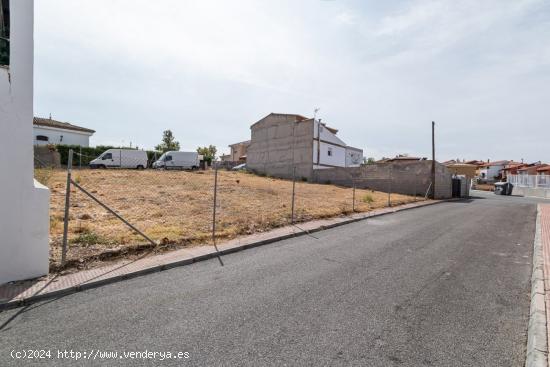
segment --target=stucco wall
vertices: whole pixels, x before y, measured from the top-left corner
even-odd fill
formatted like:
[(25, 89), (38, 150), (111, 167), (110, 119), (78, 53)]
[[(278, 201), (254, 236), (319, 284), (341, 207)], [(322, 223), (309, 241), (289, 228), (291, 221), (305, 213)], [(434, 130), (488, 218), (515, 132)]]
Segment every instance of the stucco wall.
[[(354, 182), (357, 188), (366, 188), (385, 192), (392, 191), (390, 192), (412, 195), (416, 194), (424, 196), (429, 188), (431, 180), (431, 161), (417, 161), (419, 162), (395, 163), (385, 163), (368, 165), (359, 167), (337, 168), (322, 170), (315, 170), (313, 176), (313, 181), (320, 183), (328, 183), (350, 187), (354, 186)], [(450, 198), (452, 195), (452, 187), (451, 174), (444, 165), (436, 163), (436, 198)]]
[(291, 116), (281, 115), (270, 115), (251, 127), (251, 143), (247, 151), (247, 168), (259, 173), (284, 178), (293, 178), (293, 166), (296, 166), (296, 177), (311, 179), (312, 175), (313, 135), (313, 121), (309, 120), (297, 122)]
[(40, 276), (48, 273), (48, 262), (49, 190), (33, 180), (33, 13), (33, 0), (17, 0), (10, 2), (11, 22), (11, 38), (10, 42), (11, 56), (9, 69), (0, 68), (0, 119), (3, 128), (7, 133), (0, 134), (0, 144), (3, 154), (0, 154), (0, 169), (4, 174), (0, 175), (0, 283)]
[[(60, 144), (67, 145), (79, 145), (85, 147), (89, 147), (89, 139), (90, 135), (88, 134), (58, 129), (45, 128), (36, 126), (33, 126), (33, 137), (35, 145)], [(39, 135), (47, 136), (50, 139), (47, 141), (37, 141), (35, 137)]]

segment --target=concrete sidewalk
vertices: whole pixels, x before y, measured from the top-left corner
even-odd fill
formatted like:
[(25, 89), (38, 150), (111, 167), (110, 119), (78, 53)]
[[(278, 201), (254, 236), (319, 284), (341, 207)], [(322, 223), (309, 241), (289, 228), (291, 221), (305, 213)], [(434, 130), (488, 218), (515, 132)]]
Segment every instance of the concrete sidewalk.
[(51, 275), (33, 280), (8, 283), (0, 286), (0, 310), (10, 308), (22, 306), (44, 299), (56, 297), (125, 279), (213, 258), (221, 255), (263, 245), (290, 238), (378, 216), (439, 203), (443, 201), (424, 201), (402, 205), (397, 207), (380, 209), (365, 213), (360, 213), (344, 217), (339, 217), (323, 220), (317, 220), (279, 228), (272, 231), (238, 238), (218, 245), (219, 255), (213, 246), (203, 246), (172, 251), (167, 253), (153, 256), (146, 255), (136, 260), (124, 260), (107, 266), (65, 275)]

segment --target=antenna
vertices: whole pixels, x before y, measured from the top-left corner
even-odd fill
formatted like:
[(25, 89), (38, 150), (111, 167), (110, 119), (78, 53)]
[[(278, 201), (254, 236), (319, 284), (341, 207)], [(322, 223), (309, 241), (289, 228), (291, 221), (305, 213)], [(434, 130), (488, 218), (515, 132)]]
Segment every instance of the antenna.
[(314, 107), (314, 121), (316, 118), (317, 114), (320, 109), (321, 108), (316, 107), (315, 109)]

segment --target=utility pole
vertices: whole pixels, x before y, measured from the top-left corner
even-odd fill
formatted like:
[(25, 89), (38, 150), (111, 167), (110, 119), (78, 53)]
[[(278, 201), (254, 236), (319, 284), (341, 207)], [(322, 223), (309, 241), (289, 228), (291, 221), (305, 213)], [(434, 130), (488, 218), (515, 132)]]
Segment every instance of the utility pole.
[(436, 187), (435, 183), (436, 175), (435, 146), (435, 123), (436, 122), (432, 121), (432, 160), (431, 175), (432, 179), (431, 192), (431, 198), (435, 200)]

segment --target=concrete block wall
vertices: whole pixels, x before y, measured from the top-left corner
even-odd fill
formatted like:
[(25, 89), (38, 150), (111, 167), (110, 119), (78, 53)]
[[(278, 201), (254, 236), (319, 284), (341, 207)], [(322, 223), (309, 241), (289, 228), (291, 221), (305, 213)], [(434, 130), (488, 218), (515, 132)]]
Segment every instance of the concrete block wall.
[(56, 151), (52, 150), (46, 146), (34, 146), (34, 168), (61, 168), (61, 162), (60, 153)]
[(313, 120), (298, 121), (290, 115), (269, 115), (251, 127), (251, 143), (247, 152), (247, 167), (254, 172), (282, 178), (293, 178), (293, 166), (296, 166), (296, 175), (299, 179), (303, 178), (311, 180), (313, 171)]
[[(389, 191), (402, 194), (424, 196), (428, 190), (431, 182), (431, 161), (418, 161), (416, 162), (406, 162), (382, 163), (350, 168), (335, 168), (320, 170), (315, 170), (313, 174), (313, 182), (322, 183), (329, 183), (348, 187), (352, 187), (355, 184), (357, 188), (371, 189), (385, 192)], [(440, 163), (436, 163), (436, 198), (450, 198), (452, 195), (452, 176), (448, 169)]]

